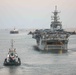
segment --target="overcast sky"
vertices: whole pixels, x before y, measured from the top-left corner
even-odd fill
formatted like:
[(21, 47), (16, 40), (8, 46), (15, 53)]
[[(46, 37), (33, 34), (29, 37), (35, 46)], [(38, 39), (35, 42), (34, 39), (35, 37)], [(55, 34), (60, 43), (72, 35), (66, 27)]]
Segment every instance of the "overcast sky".
[(0, 0), (0, 29), (11, 28), (15, 27), (18, 28), (26, 28), (24, 29), (29, 28), (29, 29), (32, 28), (50, 28), (51, 18), (52, 14), (53, 15), (52, 13), (54, 10), (56, 4), (58, 9), (61, 13), (59, 14), (60, 18), (60, 21), (62, 21), (63, 28), (72, 28), (70, 27), (75, 28), (76, 26), (76, 0)]

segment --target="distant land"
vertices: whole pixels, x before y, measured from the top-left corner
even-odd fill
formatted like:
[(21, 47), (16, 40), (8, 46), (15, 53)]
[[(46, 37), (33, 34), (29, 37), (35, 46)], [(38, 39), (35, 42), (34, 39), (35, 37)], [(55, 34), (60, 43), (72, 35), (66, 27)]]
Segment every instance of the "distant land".
[[(32, 31), (32, 32), (36, 30), (36, 29), (40, 29), (38, 28), (33, 28), (29, 29), (23, 28), (25, 29), (20, 29), (16, 28), (20, 31), (24, 31), (28, 32)], [(76, 33), (76, 28), (66, 28), (63, 30), (68, 31), (74, 32), (75, 31)], [(11, 29), (0, 29), (0, 31), (5, 30), (13, 30)], [(45, 29), (47, 29), (46, 27)]]
[(76, 33), (76, 28), (67, 28), (63, 30), (70, 31), (75, 31)]
[[(73, 31), (71, 32), (75, 31), (76, 33), (76, 28), (67, 28), (63, 30), (68, 31)], [(37, 29), (26, 29), (26, 31), (35, 31)], [(45, 29), (46, 29), (46, 28), (45, 27)]]

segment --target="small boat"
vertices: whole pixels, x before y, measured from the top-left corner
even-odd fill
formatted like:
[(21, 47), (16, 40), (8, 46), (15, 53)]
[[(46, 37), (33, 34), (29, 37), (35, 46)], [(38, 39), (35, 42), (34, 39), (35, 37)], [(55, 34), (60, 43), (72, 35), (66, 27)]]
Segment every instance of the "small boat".
[(20, 32), (18, 30), (14, 28), (14, 30), (12, 30), (11, 29), (10, 34), (18, 34)]
[(7, 57), (5, 59), (3, 64), (5, 65), (3, 66), (17, 66), (21, 65), (21, 62), (20, 57), (19, 59), (17, 52), (16, 54), (16, 50), (17, 49), (13, 48), (13, 42), (12, 40), (12, 45), (10, 46), (12, 46), (9, 50)]

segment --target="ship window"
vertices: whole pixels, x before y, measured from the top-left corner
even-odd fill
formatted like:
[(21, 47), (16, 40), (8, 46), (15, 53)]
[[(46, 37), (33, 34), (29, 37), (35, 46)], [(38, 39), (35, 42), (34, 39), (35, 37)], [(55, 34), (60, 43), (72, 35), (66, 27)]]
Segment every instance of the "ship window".
[(62, 42), (47, 42), (47, 45), (62, 45), (64, 43)]
[(53, 42), (47, 42), (48, 45), (53, 44)]

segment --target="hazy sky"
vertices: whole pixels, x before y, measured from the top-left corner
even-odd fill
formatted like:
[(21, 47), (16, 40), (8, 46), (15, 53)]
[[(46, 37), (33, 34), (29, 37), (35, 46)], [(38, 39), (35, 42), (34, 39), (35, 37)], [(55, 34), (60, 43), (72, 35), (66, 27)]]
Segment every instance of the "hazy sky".
[(62, 21), (63, 28), (71, 28), (69, 27), (75, 28), (76, 26), (76, 0), (0, 0), (0, 29), (9, 28), (14, 28), (12, 27), (21, 28), (26, 28), (24, 29), (29, 28), (50, 28), (51, 18), (52, 14), (53, 16), (52, 12), (54, 11), (55, 5), (57, 5), (59, 11), (61, 11), (60, 15), (59, 13), (60, 19), (60, 21)]

